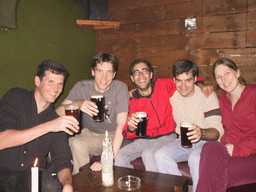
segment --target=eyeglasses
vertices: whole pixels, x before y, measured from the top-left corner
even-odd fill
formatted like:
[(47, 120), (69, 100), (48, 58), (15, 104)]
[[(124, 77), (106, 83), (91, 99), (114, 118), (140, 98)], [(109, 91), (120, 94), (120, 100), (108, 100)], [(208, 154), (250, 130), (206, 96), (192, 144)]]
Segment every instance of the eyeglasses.
[(145, 69), (140, 70), (142, 71), (136, 70), (133, 72), (133, 76), (139, 76), (140, 74), (140, 73), (144, 75), (149, 74), (150, 71), (148, 69), (144, 68)]

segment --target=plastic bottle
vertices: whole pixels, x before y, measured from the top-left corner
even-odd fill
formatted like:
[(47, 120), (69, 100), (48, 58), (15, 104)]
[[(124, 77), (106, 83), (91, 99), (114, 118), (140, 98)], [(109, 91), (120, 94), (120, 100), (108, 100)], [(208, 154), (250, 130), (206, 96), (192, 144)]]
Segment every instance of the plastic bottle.
[(106, 187), (110, 187), (113, 186), (114, 182), (113, 165), (113, 158), (114, 160), (112, 145), (108, 137), (108, 131), (106, 131), (105, 134), (105, 138), (103, 141), (103, 150), (101, 158), (102, 166), (102, 185)]

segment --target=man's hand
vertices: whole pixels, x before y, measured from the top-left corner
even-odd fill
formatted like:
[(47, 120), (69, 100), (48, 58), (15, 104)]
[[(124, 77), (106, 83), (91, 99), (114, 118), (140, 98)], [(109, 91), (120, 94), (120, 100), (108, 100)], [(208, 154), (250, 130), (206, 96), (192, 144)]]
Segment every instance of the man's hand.
[(228, 152), (231, 157), (233, 153), (234, 145), (229, 143), (224, 146), (226, 147)]
[(202, 93), (207, 97), (209, 97), (213, 91), (213, 87), (211, 86), (209, 86), (203, 85), (201, 88)]
[(191, 143), (195, 143), (199, 141), (200, 141), (200, 140), (202, 136), (202, 132), (201, 130), (198, 126), (194, 125), (188, 128), (189, 133), (188, 131), (187, 135), (189, 140), (191, 140)]
[(129, 98), (133, 98), (133, 92), (137, 90), (138, 89), (133, 89), (129, 91)]
[(91, 101), (87, 100), (85, 100), (82, 104), (80, 109), (82, 109), (80, 110), (92, 117), (97, 115), (99, 111), (97, 108), (97, 105)]
[(91, 170), (94, 171), (101, 171), (102, 169), (102, 163), (100, 162), (94, 162), (90, 167)]
[(130, 131), (135, 131), (133, 130), (137, 129), (137, 126), (139, 122), (138, 117), (136, 114), (137, 113), (135, 113), (131, 114), (128, 118), (128, 127)]
[(55, 119), (51, 121), (47, 122), (49, 129), (50, 127), (50, 132), (58, 132), (63, 131), (70, 135), (73, 135), (74, 131), (76, 134), (79, 130), (79, 123), (76, 118), (75, 118), (72, 116), (62, 116), (60, 117)]

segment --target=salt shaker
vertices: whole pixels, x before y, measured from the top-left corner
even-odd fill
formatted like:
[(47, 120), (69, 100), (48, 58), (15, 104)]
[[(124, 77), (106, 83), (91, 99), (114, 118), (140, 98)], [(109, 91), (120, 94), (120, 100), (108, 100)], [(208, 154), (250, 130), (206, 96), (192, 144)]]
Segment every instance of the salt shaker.
[(113, 165), (113, 158), (114, 160), (112, 145), (108, 137), (108, 131), (106, 131), (105, 134), (105, 138), (103, 141), (103, 150), (101, 158), (102, 166), (102, 185), (106, 187), (110, 187), (113, 186), (114, 182)]

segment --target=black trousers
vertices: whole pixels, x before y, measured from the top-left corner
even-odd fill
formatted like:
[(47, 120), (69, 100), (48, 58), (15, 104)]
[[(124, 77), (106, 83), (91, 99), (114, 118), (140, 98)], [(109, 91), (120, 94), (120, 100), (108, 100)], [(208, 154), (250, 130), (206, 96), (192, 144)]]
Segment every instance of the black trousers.
[[(2, 168), (0, 168), (0, 192), (30, 192), (31, 190), (31, 171), (30, 169), (25, 171), (13, 171), (8, 169)], [(53, 177), (52, 174), (54, 168), (52, 166), (48, 169), (40, 169), (39, 172), (39, 191), (42, 192), (61, 192), (62, 190), (62, 186), (57, 177)]]

